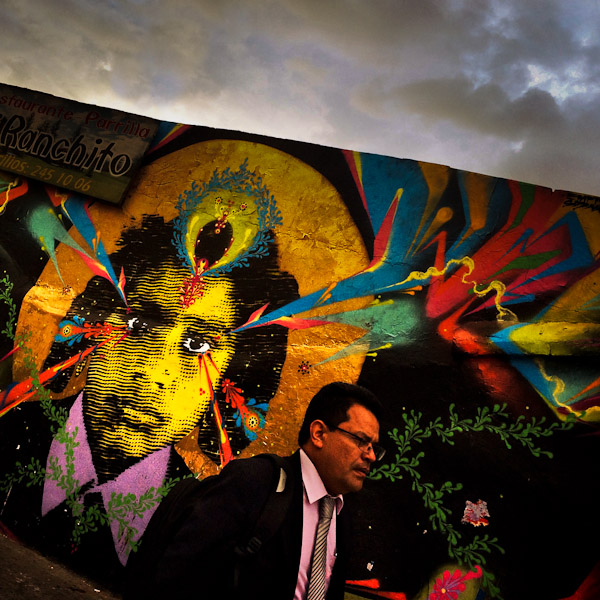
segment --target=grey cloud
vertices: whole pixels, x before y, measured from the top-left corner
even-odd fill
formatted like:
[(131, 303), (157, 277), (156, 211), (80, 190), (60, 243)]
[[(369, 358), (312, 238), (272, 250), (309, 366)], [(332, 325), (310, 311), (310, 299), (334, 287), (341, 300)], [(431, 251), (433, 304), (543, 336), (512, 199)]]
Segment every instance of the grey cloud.
[(465, 129), (512, 139), (517, 138), (535, 128), (550, 126), (562, 118), (556, 102), (548, 92), (532, 88), (515, 100), (511, 100), (503, 89), (495, 83), (485, 84), (475, 88), (465, 76), (452, 79), (427, 80), (412, 83), (389, 90), (377, 90), (373, 84), (357, 92), (356, 104), (373, 110), (381, 114), (391, 110), (406, 111), (420, 115), (429, 126), (441, 120), (448, 120)]
[(11, 36), (9, 63), (12, 57), (22, 53), (29, 57), (30, 69), (37, 73), (52, 72), (53, 79), (46, 90), (59, 95), (80, 96), (86, 88), (104, 91), (114, 90), (119, 94), (133, 98), (156, 93), (155, 74), (169, 72), (190, 88), (198, 81), (197, 73), (202, 71), (201, 66), (207, 55), (203, 42), (208, 38), (201, 33), (199, 25), (163, 10), (158, 15), (146, 14), (147, 6), (140, 7), (131, 2), (113, 4), (104, 2), (63, 0), (39, 2), (15, 2), (4, 9), (5, 13), (21, 24), (19, 36)]
[(598, 172), (598, 141), (600, 137), (600, 93), (591, 98), (578, 98), (566, 103), (563, 109), (566, 116), (546, 129), (540, 128), (535, 134), (525, 138), (523, 145), (519, 152), (506, 154), (498, 163), (497, 168), (511, 173), (513, 178), (542, 184), (550, 187), (600, 195)]
[[(598, 85), (600, 78), (600, 7), (585, 0), (368, 0), (169, 0), (6, 0), (0, 7), (3, 29), (0, 80), (86, 102), (93, 102), (165, 119), (236, 129), (437, 162), (505, 177), (530, 161), (532, 174), (542, 173), (554, 156), (569, 169), (556, 168), (565, 182), (557, 187), (577, 189), (580, 179), (577, 164), (586, 169), (593, 150), (592, 136), (597, 135)], [(598, 175), (592, 187), (600, 195)]]

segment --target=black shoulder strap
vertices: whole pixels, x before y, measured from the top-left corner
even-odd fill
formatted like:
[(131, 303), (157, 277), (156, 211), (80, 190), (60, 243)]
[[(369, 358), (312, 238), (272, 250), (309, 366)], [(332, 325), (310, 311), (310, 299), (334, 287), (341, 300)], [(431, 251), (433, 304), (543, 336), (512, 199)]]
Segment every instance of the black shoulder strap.
[(294, 484), (293, 479), (293, 470), (285, 459), (275, 454), (263, 454), (259, 457), (268, 459), (272, 462), (274, 473), (271, 490), (254, 527), (252, 535), (247, 541), (240, 541), (234, 550), (239, 557), (248, 557), (259, 552), (263, 544), (272, 538), (275, 533), (279, 530), (291, 505)]
[(272, 487), (260, 514), (254, 526), (253, 533), (248, 540), (240, 540), (234, 549), (235, 555), (232, 589), (235, 596), (239, 598), (241, 576), (243, 564), (257, 554), (265, 543), (279, 530), (291, 505), (294, 485), (293, 476), (293, 470), (283, 458), (274, 454), (263, 454), (257, 456), (258, 459), (265, 458), (272, 462), (273, 470)]

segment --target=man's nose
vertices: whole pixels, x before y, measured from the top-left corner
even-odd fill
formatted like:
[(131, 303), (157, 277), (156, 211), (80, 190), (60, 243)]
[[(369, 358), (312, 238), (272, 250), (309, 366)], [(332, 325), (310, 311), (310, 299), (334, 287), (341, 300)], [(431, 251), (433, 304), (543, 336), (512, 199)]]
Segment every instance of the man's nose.
[(376, 457), (374, 449), (372, 445), (373, 444), (369, 444), (364, 452), (365, 452), (366, 456), (366, 457), (370, 462), (374, 462), (376, 461)]

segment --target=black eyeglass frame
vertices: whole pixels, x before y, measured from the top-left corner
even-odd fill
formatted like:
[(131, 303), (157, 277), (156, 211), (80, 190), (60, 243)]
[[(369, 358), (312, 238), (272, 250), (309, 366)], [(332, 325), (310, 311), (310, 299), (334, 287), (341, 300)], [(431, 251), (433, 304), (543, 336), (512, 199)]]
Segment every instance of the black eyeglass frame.
[(346, 434), (353, 439), (360, 450), (364, 452), (368, 452), (370, 447), (373, 451), (376, 461), (382, 460), (386, 452), (385, 448), (361, 436), (346, 430), (338, 426), (335, 426), (325, 423), (330, 430), (336, 430)]

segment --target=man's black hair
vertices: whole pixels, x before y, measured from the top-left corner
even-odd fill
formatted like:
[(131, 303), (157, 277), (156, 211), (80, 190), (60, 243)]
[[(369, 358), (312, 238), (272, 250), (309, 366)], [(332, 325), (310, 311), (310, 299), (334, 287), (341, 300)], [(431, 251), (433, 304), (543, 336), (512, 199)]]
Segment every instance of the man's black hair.
[(374, 414), (380, 422), (383, 409), (380, 401), (372, 392), (361, 386), (343, 382), (334, 382), (326, 385), (317, 392), (310, 402), (306, 411), (303, 423), (298, 434), (298, 443), (300, 447), (310, 438), (310, 426), (313, 421), (320, 420), (330, 427), (335, 427), (348, 419), (347, 411), (352, 406), (357, 404), (362, 406)]

